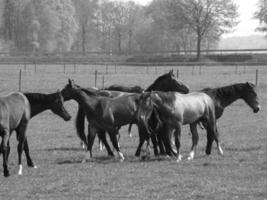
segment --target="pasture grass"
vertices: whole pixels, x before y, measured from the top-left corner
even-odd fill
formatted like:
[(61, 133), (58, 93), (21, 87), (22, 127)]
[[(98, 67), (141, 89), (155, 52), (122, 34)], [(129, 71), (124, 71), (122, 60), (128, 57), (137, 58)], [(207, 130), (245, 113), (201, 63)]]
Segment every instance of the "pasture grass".
[[(74, 126), (74, 122), (77, 109), (77, 102), (71, 101), (65, 103), (67, 109), (73, 116), (71, 122), (66, 122), (54, 115), (50, 111), (46, 111), (31, 120), (27, 131), (31, 155), (38, 169), (27, 168), (25, 156), (23, 159), (23, 176), (17, 176), (18, 168), (17, 164), (16, 139), (14, 134), (11, 138), (10, 171), (11, 175), (8, 179), (3, 177), (3, 167), (0, 168), (0, 199), (145, 199), (243, 199), (257, 199), (262, 200), (267, 199), (267, 128), (265, 103), (267, 99), (267, 76), (264, 67), (260, 67), (259, 94), (262, 110), (256, 115), (243, 101), (237, 101), (227, 108), (223, 116), (219, 121), (220, 137), (225, 154), (222, 158), (217, 154), (217, 150), (214, 145), (211, 157), (205, 157), (206, 134), (201, 129), (195, 160), (191, 161), (186, 160), (191, 144), (191, 137), (187, 126), (183, 127), (182, 134), (181, 150), (184, 157), (182, 162), (178, 163), (172, 158), (161, 157), (157, 158), (153, 156), (148, 160), (143, 161), (133, 156), (138, 143), (138, 133), (134, 126), (132, 139), (127, 134), (127, 127), (121, 128), (121, 149), (127, 158), (122, 164), (118, 159), (108, 157), (106, 151), (99, 151), (96, 143), (93, 148), (94, 159), (85, 163), (81, 163), (85, 153), (80, 147)], [(22, 87), (23, 91), (48, 93), (64, 87), (69, 76), (82, 86), (94, 86), (94, 70), (98, 69), (100, 74), (97, 81), (98, 86), (102, 87), (102, 77), (105, 76), (105, 85), (116, 84), (148, 86), (155, 78), (173, 67), (150, 68), (148, 73), (146, 68), (138, 67), (118, 67), (116, 74), (110, 67), (107, 75), (105, 67), (99, 68), (95, 66), (88, 68), (78, 65), (74, 74), (72, 66), (67, 66), (65, 75), (60, 66), (38, 66), (36, 74), (33, 66), (27, 66), (22, 77)], [(235, 71), (235, 66), (230, 67), (203, 67), (200, 74), (196, 67), (193, 75), (191, 67), (179, 67), (179, 79), (188, 85), (192, 90), (227, 85), (235, 83), (255, 80), (255, 67), (239, 67), (237, 75)], [(5, 94), (18, 89), (18, 66), (6, 69), (2, 66), (0, 72), (1, 93)]]

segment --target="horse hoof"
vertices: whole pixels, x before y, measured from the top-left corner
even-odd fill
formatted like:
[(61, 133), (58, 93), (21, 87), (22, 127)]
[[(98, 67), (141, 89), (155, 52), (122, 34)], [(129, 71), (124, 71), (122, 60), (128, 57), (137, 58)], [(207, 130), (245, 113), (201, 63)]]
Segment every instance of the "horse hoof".
[(39, 168), (35, 165), (32, 167), (35, 169)]
[(190, 156), (186, 159), (189, 161), (192, 161), (193, 159), (194, 158)]
[(4, 177), (9, 177), (10, 175), (9, 171), (5, 171), (4, 173)]

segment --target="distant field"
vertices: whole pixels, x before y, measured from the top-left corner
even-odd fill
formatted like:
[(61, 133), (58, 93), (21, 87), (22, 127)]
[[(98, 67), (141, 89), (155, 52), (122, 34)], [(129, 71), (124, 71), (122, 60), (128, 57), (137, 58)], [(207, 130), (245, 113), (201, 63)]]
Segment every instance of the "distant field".
[(182, 145), (181, 150), (184, 157), (183, 161), (178, 164), (172, 159), (161, 157), (156, 159), (153, 155), (149, 161), (141, 161), (133, 156), (138, 143), (138, 136), (136, 128), (133, 129), (134, 138), (129, 138), (126, 127), (122, 127), (120, 144), (122, 152), (126, 155), (126, 159), (122, 164), (116, 159), (107, 157), (106, 151), (100, 152), (95, 143), (93, 152), (95, 159), (89, 162), (82, 164), (84, 152), (80, 147), (74, 126), (77, 105), (75, 101), (66, 102), (66, 107), (73, 117), (71, 122), (65, 122), (48, 111), (41, 114), (32, 119), (27, 133), (32, 157), (39, 169), (29, 169), (23, 156), (24, 174), (20, 178), (17, 174), (17, 155), (15, 134), (11, 139), (10, 170), (11, 174), (10, 178), (4, 178), (2, 164), (0, 168), (0, 199), (146, 199), (247, 199), (267, 200), (267, 122), (266, 102), (267, 98), (267, 66), (251, 66), (200, 67), (145, 67), (100, 66), (70, 65), (65, 66), (59, 65), (17, 66), (1, 66), (0, 67), (0, 93), (5, 94), (9, 92), (18, 90), (19, 76), (19, 70), (22, 69), (22, 91), (50, 93), (63, 88), (67, 82), (67, 78), (72, 78), (81, 86), (95, 86), (95, 70), (98, 70), (97, 87), (107, 86), (112, 84), (135, 85), (146, 87), (154, 81), (157, 77), (170, 69), (174, 69), (175, 74), (179, 68), (179, 79), (189, 86), (191, 90), (197, 90), (207, 87), (214, 87), (228, 85), (233, 83), (250, 81), (255, 83), (255, 71), (259, 68), (259, 85), (258, 89), (262, 111), (256, 114), (242, 101), (238, 101), (227, 108), (223, 116), (219, 121), (219, 129), (223, 148), (225, 153), (224, 157), (219, 156), (214, 145), (212, 154), (208, 159), (205, 155), (206, 134), (200, 129), (200, 139), (195, 160), (187, 162), (186, 157), (190, 150), (191, 142), (188, 127), (184, 127), (182, 133)]

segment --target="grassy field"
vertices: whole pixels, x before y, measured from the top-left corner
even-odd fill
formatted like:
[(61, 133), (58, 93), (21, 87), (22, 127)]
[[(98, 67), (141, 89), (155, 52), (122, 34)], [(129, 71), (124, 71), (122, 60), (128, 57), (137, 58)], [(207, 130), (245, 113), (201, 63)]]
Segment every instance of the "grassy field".
[(70, 76), (79, 84), (83, 86), (94, 86), (95, 82), (94, 71), (98, 70), (97, 86), (116, 84), (148, 86), (157, 77), (172, 68), (179, 69), (179, 79), (189, 86), (191, 90), (197, 90), (206, 87), (213, 87), (248, 81), (255, 82), (255, 69), (259, 68), (259, 85), (258, 89), (262, 111), (256, 114), (242, 101), (237, 101), (228, 108), (219, 122), (220, 137), (225, 154), (222, 158), (217, 153), (215, 146), (210, 157), (205, 157), (206, 134), (200, 129), (200, 139), (195, 160), (187, 162), (186, 157), (190, 150), (191, 142), (188, 127), (184, 127), (182, 133), (182, 145), (181, 149), (184, 159), (179, 163), (172, 159), (163, 157), (155, 158), (153, 155), (149, 161), (141, 161), (133, 156), (138, 143), (137, 129), (133, 129), (133, 139), (127, 135), (127, 127), (121, 128), (121, 149), (127, 159), (122, 163), (116, 158), (108, 158), (106, 151), (98, 151), (98, 145), (94, 145), (93, 153), (95, 158), (91, 161), (86, 163), (81, 163), (85, 153), (80, 147), (74, 126), (74, 121), (78, 105), (73, 101), (66, 102), (66, 107), (73, 117), (70, 122), (65, 122), (58, 117), (47, 111), (37, 116), (31, 120), (27, 133), (32, 157), (38, 169), (27, 168), (25, 157), (22, 158), (24, 167), (23, 176), (18, 176), (17, 155), (15, 134), (11, 139), (10, 169), (11, 175), (8, 179), (3, 177), (3, 167), (0, 168), (0, 199), (117, 199), (229, 199), (252, 199), (267, 200), (267, 194), (267, 113), (265, 107), (267, 99), (267, 70), (263, 67), (237, 67), (233, 66), (221, 67), (175, 67), (153, 67), (148, 69), (144, 67), (134, 67), (94, 66), (66, 66), (64, 74), (63, 66), (43, 66), (31, 66), (0, 66), (0, 92), (4, 94), (18, 90), (18, 83), (19, 69), (22, 69), (22, 91), (50, 93), (63, 88)]

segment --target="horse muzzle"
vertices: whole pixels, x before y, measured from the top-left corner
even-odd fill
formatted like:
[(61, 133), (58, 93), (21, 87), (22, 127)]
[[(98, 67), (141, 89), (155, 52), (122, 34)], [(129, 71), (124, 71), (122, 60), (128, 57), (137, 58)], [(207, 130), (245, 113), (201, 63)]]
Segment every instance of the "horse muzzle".
[(253, 110), (255, 112), (253, 113), (257, 113), (261, 110), (261, 106), (259, 106)]

